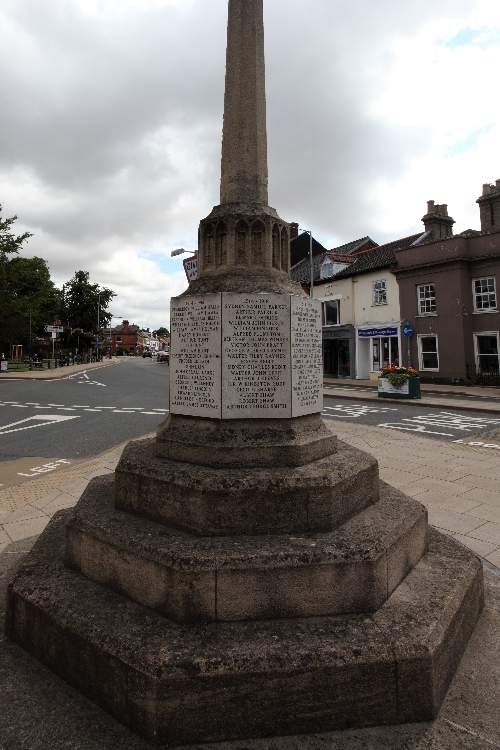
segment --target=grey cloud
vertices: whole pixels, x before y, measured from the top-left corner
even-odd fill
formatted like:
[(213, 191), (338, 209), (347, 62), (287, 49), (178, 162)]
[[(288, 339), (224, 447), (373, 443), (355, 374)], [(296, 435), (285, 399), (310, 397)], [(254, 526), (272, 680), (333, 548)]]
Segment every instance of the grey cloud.
[[(42, 187), (39, 203), (10, 205), (8, 193), (0, 199), (21, 216), (24, 224), (40, 233), (30, 247), (45, 249), (54, 270), (62, 274), (77, 267), (98, 268), (103, 257), (123, 246), (167, 248), (196, 237), (197, 220), (208, 213), (218, 196), (224, 69), (226, 0), (196, 0), (189, 4), (129, 14), (91, 16), (81, 13), (79, 0), (2, 0), (0, 22), (4, 31), (0, 53), (0, 83), (4, 97), (0, 124), (0, 173), (22, 166)], [(396, 178), (405, 168), (407, 159), (425, 148), (426, 133), (411, 128), (404, 132), (382, 128), (367, 117), (366, 102), (377, 83), (377, 72), (386, 58), (389, 41), (397, 34), (411, 34), (434, 17), (459, 16), (473, 5), (473, 0), (442, 0), (437, 9), (434, 0), (378, 0), (354, 0), (350, 3), (334, 0), (265, 0), (267, 51), (271, 201), (285, 218), (306, 220), (322, 235), (344, 240), (369, 232), (375, 223), (367, 197), (369, 183), (377, 177)], [(187, 156), (179, 161), (177, 146), (186, 143)]]

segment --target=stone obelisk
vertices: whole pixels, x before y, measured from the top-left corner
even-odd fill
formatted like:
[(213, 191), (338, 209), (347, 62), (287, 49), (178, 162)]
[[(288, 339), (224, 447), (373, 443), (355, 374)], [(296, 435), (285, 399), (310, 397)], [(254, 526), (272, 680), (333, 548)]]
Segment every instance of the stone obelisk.
[(458, 543), (428, 529), (426, 508), (380, 481), (377, 463), (371, 456), (339, 442), (322, 420), (321, 318), (319, 305), (288, 280), (289, 227), (267, 203), (267, 177), (262, 0), (230, 0), (221, 201), (200, 224), (199, 256), (200, 276), (183, 296), (172, 300), (171, 413), (154, 438), (128, 444), (114, 475), (93, 479), (75, 509), (57, 514), (10, 585), (7, 632), (9, 636), (133, 730), (154, 742), (175, 745), (428, 720), (435, 716), (482, 607), (482, 564)]

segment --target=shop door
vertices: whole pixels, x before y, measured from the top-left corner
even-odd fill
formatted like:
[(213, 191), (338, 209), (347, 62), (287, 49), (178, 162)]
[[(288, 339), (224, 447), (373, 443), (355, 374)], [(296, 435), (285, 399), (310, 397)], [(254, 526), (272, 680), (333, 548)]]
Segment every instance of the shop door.
[(338, 377), (350, 377), (351, 373), (350, 362), (350, 349), (348, 340), (337, 340), (337, 367)]

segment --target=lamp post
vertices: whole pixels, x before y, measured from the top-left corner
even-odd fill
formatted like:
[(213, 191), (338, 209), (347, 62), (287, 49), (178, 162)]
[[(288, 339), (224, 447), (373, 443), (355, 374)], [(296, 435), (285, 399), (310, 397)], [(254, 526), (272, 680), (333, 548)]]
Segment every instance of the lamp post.
[(310, 273), (310, 297), (313, 297), (314, 278), (313, 259), (313, 241), (312, 230), (302, 228), (298, 231), (309, 234), (309, 251)]

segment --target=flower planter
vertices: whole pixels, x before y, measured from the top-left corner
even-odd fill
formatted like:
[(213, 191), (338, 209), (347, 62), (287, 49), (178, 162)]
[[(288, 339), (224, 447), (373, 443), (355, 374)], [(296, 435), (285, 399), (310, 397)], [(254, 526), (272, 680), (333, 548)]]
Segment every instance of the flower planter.
[(399, 388), (392, 384), (386, 376), (381, 375), (378, 382), (378, 394), (379, 398), (404, 399), (421, 399), (420, 379), (416, 376), (410, 376)]

